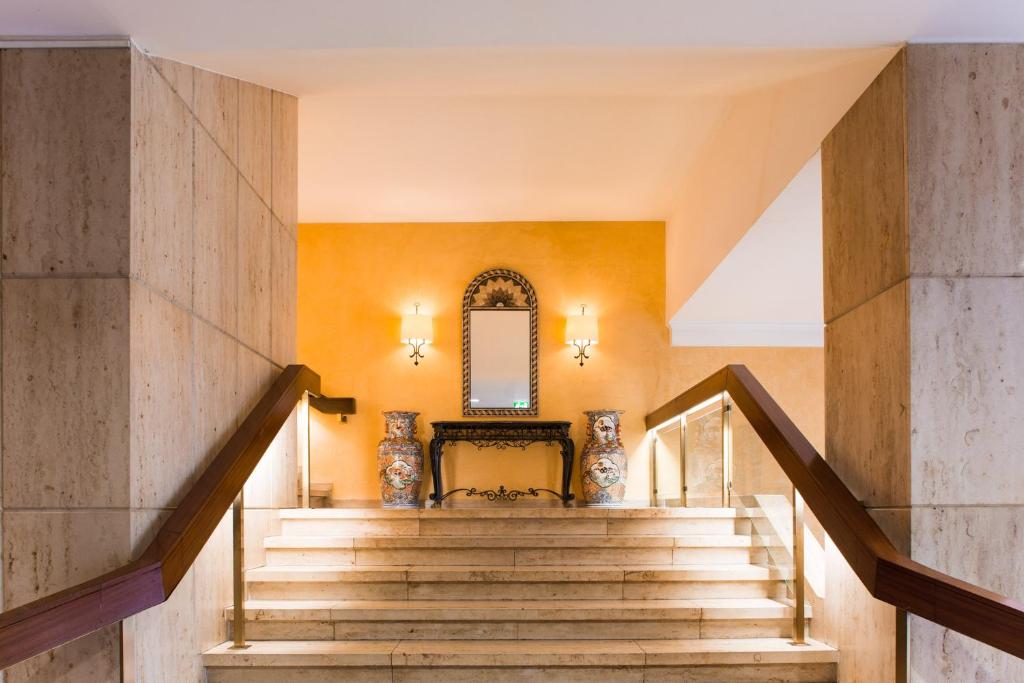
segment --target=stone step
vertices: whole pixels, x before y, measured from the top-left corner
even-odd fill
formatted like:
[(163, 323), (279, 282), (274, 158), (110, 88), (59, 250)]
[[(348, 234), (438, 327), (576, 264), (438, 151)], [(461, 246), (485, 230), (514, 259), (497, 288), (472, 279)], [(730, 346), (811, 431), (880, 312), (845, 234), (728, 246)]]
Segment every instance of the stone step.
[(470, 566), (270, 566), (249, 570), (246, 575), (250, 597), (254, 599), (448, 600), (510, 599), (515, 600), (586, 599), (669, 599), (771, 597), (779, 592), (779, 573), (769, 568), (747, 564), (733, 565), (672, 565)]
[[(246, 606), (246, 638), (254, 640), (369, 640), (392, 639), (662, 639), (667, 638), (790, 637), (793, 608), (769, 599), (709, 599), (699, 600), (482, 601), (247, 601)], [(233, 610), (227, 609), (227, 619), (233, 620)]]
[(464, 536), (394, 536), (382, 537), (278, 536), (266, 538), (267, 563), (271, 565), (386, 565), (409, 564), (496, 565), (550, 565), (583, 564), (604, 565), (622, 563), (667, 564), (737, 564), (764, 561), (763, 549), (753, 547), (750, 536), (716, 534), (710, 535), (657, 536)]
[(329, 498), (332, 494), (333, 490), (333, 483), (310, 483), (309, 488), (311, 497), (325, 497)]
[(556, 536), (586, 535), (615, 536), (724, 534), (731, 535), (741, 532), (745, 518), (737, 510), (730, 508), (626, 508), (619, 509), (523, 507), (519, 508), (411, 509), (293, 509), (281, 511), (282, 535), (366, 537), (371, 536), (491, 536), (508, 537), (545, 535)]
[(447, 640), (327, 641), (254, 641), (248, 649), (232, 650), (227, 642), (203, 654), (209, 683), (263, 683), (298, 680), (356, 683), (436, 683), (439, 679), (455, 683), (486, 680), (490, 683), (521, 683), (534, 680), (550, 680), (562, 683), (663, 683), (681, 681), (732, 683), (761, 683), (772, 680), (794, 683), (835, 683), (837, 654), (832, 647), (813, 641), (798, 647), (781, 638), (732, 639), (628, 640)]

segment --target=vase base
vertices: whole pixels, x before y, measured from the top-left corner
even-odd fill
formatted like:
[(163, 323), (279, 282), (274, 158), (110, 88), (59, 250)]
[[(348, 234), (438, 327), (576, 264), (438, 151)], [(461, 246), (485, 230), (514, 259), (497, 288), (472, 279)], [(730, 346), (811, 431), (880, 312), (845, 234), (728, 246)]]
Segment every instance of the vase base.
[(416, 509), (422, 506), (418, 504), (398, 503), (382, 503), (382, 507), (390, 509)]
[(586, 507), (595, 508), (619, 508), (623, 507), (623, 502), (613, 502), (611, 503), (586, 503)]

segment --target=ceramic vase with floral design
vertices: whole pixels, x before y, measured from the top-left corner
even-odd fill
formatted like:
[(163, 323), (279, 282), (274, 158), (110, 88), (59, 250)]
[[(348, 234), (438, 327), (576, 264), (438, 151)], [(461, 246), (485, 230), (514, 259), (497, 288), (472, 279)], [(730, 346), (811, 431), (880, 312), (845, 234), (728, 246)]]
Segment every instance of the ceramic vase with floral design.
[(621, 506), (624, 497), (627, 471), (627, 459), (620, 435), (620, 417), (622, 410), (586, 410), (588, 420), (587, 433), (587, 442), (583, 449), (580, 463), (584, 497), (588, 506)]
[(385, 507), (418, 507), (424, 464), (423, 445), (415, 438), (416, 428), (415, 420), (419, 413), (407, 411), (385, 411), (384, 415), (386, 424), (386, 437), (379, 442), (377, 456), (378, 475), (380, 480), (382, 501)]

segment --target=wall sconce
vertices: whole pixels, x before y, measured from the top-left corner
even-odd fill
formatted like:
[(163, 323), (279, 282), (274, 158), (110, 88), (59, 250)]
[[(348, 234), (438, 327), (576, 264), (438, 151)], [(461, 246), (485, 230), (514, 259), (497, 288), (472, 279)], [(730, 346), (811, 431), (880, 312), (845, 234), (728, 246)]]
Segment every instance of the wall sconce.
[(433, 325), (431, 316), (419, 314), (420, 303), (415, 303), (415, 313), (402, 316), (401, 325), (401, 342), (410, 345), (413, 350), (409, 357), (414, 359), (414, 365), (418, 365), (419, 359), (424, 357), (421, 347), (432, 343), (433, 331)]
[(573, 359), (579, 359), (581, 368), (584, 364), (584, 360), (590, 358), (588, 351), (590, 346), (598, 344), (598, 323), (596, 315), (587, 316), (585, 312), (585, 305), (581, 305), (581, 314), (568, 316), (566, 326), (566, 344), (576, 346), (577, 352)]

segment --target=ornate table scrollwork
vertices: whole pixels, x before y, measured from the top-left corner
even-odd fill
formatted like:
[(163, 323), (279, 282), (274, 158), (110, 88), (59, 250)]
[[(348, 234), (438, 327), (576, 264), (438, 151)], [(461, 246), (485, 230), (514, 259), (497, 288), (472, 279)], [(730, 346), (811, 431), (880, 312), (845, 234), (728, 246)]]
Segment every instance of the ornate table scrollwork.
[[(492, 501), (514, 501), (523, 496), (538, 497), (540, 493), (550, 493), (567, 504), (575, 498), (570, 489), (575, 446), (569, 435), (570, 422), (561, 421), (514, 422), (508, 421), (446, 421), (431, 423), (434, 431), (429, 447), (432, 467), (433, 491), (430, 495), (434, 507), (439, 507), (442, 501), (456, 493), (464, 493), (467, 497), (480, 496)], [(561, 494), (549, 488), (531, 487), (526, 490), (508, 489), (502, 484), (496, 489), (480, 490), (476, 488), (460, 488), (445, 492), (443, 488), (441, 464), (445, 444), (453, 444), (460, 441), (471, 443), (479, 449), (490, 448), (502, 449), (513, 448), (523, 449), (534, 443), (559, 444), (562, 461)]]

